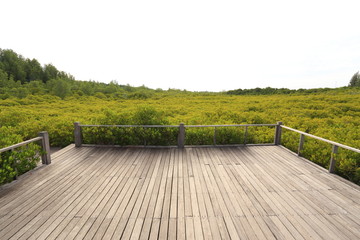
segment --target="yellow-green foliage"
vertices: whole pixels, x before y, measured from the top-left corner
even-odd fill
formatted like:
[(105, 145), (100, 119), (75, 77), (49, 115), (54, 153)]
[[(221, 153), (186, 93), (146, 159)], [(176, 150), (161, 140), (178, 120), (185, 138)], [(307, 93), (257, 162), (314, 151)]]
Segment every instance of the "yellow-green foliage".
[[(0, 153), (0, 185), (7, 182), (11, 182), (17, 175), (20, 175), (34, 168), (39, 160), (40, 149), (39, 145), (33, 144), (29, 144), (29, 145), (17, 148), (12, 151), (8, 151)], [(14, 134), (13, 128), (4, 126), (0, 128), (0, 148), (6, 147), (18, 143), (22, 141), (22, 137), (18, 134)]]
[[(183, 92), (165, 92), (155, 93), (151, 98), (143, 99), (131, 99), (113, 100), (102, 98), (79, 96), (62, 99), (52, 96), (32, 96), (22, 99), (7, 99), (0, 102), (0, 125), (12, 127), (13, 133), (21, 136), (26, 139), (34, 137), (41, 131), (49, 131), (52, 146), (64, 146), (73, 142), (73, 122), (78, 121), (84, 124), (164, 124), (177, 125), (181, 122), (187, 124), (220, 124), (275, 123), (280, 120), (286, 125), (321, 137), (342, 143), (360, 149), (360, 91), (357, 89), (340, 92), (336, 91), (318, 94), (300, 95), (237, 96), (221, 94), (198, 94)], [(84, 141), (88, 143), (137, 144), (149, 144), (169, 145), (176, 144), (177, 131), (166, 129), (158, 129), (151, 132), (140, 129), (104, 129), (84, 128)], [(359, 184), (360, 178), (360, 155), (340, 149), (336, 170), (340, 174)], [(328, 167), (331, 150), (330, 145), (306, 138), (302, 155), (325, 167)], [(244, 128), (217, 128), (217, 143), (244, 143)], [(187, 129), (186, 144), (212, 144), (214, 128), (207, 129)], [(263, 127), (249, 128), (248, 143), (264, 143), (273, 141), (274, 128)], [(297, 151), (299, 136), (284, 129), (283, 144), (292, 150)]]

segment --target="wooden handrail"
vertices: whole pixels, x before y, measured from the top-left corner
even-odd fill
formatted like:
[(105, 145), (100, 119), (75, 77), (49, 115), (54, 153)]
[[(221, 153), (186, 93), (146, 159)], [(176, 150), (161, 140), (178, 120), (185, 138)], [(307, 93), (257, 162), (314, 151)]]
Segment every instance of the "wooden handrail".
[[(126, 127), (134, 127), (153, 128), (179, 128), (179, 125), (95, 125), (79, 124), (80, 127)], [(211, 127), (239, 127), (258, 126), (277, 126), (277, 124), (232, 124), (229, 125), (184, 125), (184, 127), (192, 128)]]
[(16, 148), (26, 145), (33, 142), (39, 141), (43, 139), (42, 137), (37, 137), (35, 138), (21, 142), (21, 143), (16, 144), (0, 149), (0, 153), (3, 152), (15, 149)]
[(118, 127), (129, 128), (134, 127), (151, 128), (179, 128), (179, 125), (87, 125), (79, 124), (80, 127)]
[[(276, 127), (280, 124), (238, 124), (216, 125), (186, 125), (182, 123), (179, 125), (106, 125), (84, 124), (80, 124), (80, 122), (75, 122), (74, 125), (75, 147), (80, 147), (82, 144), (82, 127), (108, 127), (131, 128), (179, 128), (178, 143), (178, 147), (180, 148), (184, 147), (185, 143), (185, 128), (205, 128), (209, 127), (214, 128), (214, 134), (213, 141), (216, 146), (216, 135), (217, 133), (216, 128), (223, 127), (245, 127), (244, 138), (244, 144), (248, 143), (247, 142), (247, 137), (248, 127), (257, 127), (255, 126), (261, 127), (265, 126), (270, 127)], [(276, 136), (277, 132), (275, 132), (275, 140)]]
[(282, 125), (281, 124), (281, 128), (287, 129), (289, 130), (300, 134), (300, 137), (298, 149), (298, 155), (300, 156), (303, 148), (304, 142), (304, 136), (307, 136), (324, 142), (328, 143), (332, 145), (332, 149), (329, 167), (329, 172), (332, 173), (336, 170), (335, 169), (336, 161), (335, 156), (338, 152), (338, 147), (339, 147), (358, 153), (360, 153), (360, 149), (355, 148), (336, 142), (326, 139), (317, 136), (298, 130)]
[(258, 126), (277, 126), (277, 124), (234, 124), (232, 125), (185, 125), (185, 127), (195, 128), (208, 127), (241, 127)]
[(338, 147), (340, 147), (355, 152), (360, 153), (360, 149), (358, 149), (339, 143), (326, 139), (307, 133), (298, 130), (282, 125), (282, 122), (277, 122), (277, 124), (239, 124), (217, 125), (185, 125), (181, 123), (180, 125), (87, 125), (83, 125), (78, 122), (75, 122), (75, 146), (79, 148), (82, 144), (82, 127), (114, 127), (127, 128), (125, 127), (134, 128), (138, 127), (143, 128), (179, 128), (178, 143), (178, 147), (183, 148), (185, 144), (185, 128), (200, 128), (213, 127), (214, 131), (213, 144), (216, 145), (217, 128), (222, 127), (245, 127), (244, 136), (244, 143), (246, 146), (247, 142), (248, 127), (258, 126), (263, 127), (261, 126), (275, 127), (274, 141), (274, 145), (281, 145), (282, 128), (290, 130), (299, 133), (300, 137), (298, 151), (298, 155), (300, 156), (304, 143), (304, 135), (330, 144), (333, 146), (332, 151), (332, 156), (330, 162), (329, 172), (333, 172), (335, 167), (335, 156), (338, 151)]
[[(355, 152), (360, 153), (360, 150), (346, 145), (329, 140), (304, 132), (285, 126), (280, 122), (277, 124), (239, 124), (217, 125), (182, 125), (186, 128), (192, 128), (221, 127), (242, 127), (263, 126), (267, 126), (271, 127), (280, 126), (280, 128), (283, 128), (296, 132), (305, 136), (308, 136), (328, 143), (342, 148), (350, 150)], [(111, 127), (130, 128), (134, 127), (145, 128), (178, 128), (181, 126), (179, 125), (102, 125), (82, 124), (78, 123), (79, 128), (80, 127)], [(277, 136), (280, 137), (282, 136)]]
[(298, 133), (318, 140), (323, 141), (332, 145), (333, 145), (349, 150), (359, 153), (360, 153), (360, 149), (354, 148), (343, 144), (326, 139), (310, 134), (302, 131), (298, 130), (282, 125), (281, 126), (281, 127)]
[(24, 146), (33, 142), (41, 141), (41, 146), (44, 152), (41, 156), (43, 165), (44, 164), (49, 164), (51, 163), (50, 148), (48, 133), (44, 131), (39, 133), (39, 137), (33, 138), (7, 147), (3, 148), (0, 149), (0, 153), (8, 151)]

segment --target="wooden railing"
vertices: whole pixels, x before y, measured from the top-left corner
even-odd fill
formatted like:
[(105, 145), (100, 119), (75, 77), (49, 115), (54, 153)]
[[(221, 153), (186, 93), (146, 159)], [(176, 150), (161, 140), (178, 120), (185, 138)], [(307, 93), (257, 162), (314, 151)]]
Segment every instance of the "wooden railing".
[(3, 148), (0, 149), (0, 153), (8, 151), (12, 151), (17, 148), (27, 145), (31, 143), (40, 141), (40, 144), (42, 148), (43, 152), (41, 155), (42, 163), (47, 165), (51, 163), (50, 146), (49, 141), (49, 137), (48, 132), (44, 131), (42, 132), (40, 132), (38, 137), (24, 141), (20, 143), (19, 143)]
[(115, 128), (113, 127), (124, 128), (177, 128), (180, 130), (178, 131), (177, 146), (182, 149), (185, 145), (186, 137), (186, 128), (214, 128), (213, 139), (213, 145), (217, 145), (217, 128), (222, 127), (244, 127), (244, 143), (242, 144), (247, 144), (248, 127), (265, 127), (263, 126), (271, 127), (275, 127), (274, 144), (277, 144), (277, 139), (280, 138), (276, 135), (280, 132), (279, 129), (280, 124), (245, 124), (223, 125), (186, 125), (182, 123), (178, 125), (83, 125), (78, 122), (74, 122), (75, 131), (74, 129), (75, 141), (75, 147), (79, 147), (83, 144), (82, 133), (82, 127), (108, 127)]
[(178, 125), (83, 125), (78, 122), (74, 122), (75, 130), (75, 146), (79, 148), (82, 144), (82, 127), (108, 127), (131, 128), (177, 128), (179, 129), (178, 133), (177, 146), (182, 149), (185, 145), (186, 137), (186, 128), (214, 128), (213, 141), (213, 145), (217, 145), (217, 128), (222, 127), (244, 127), (244, 140), (243, 144), (247, 145), (248, 127), (263, 127), (261, 126), (275, 127), (274, 140), (273, 145), (281, 145), (282, 129), (286, 129), (300, 134), (300, 137), (297, 154), (300, 156), (303, 149), (305, 136), (309, 137), (328, 143), (332, 145), (332, 152), (330, 161), (329, 172), (333, 173), (335, 169), (335, 165), (336, 161), (335, 156), (337, 154), (339, 146), (340, 147), (360, 154), (360, 150), (355, 148), (326, 139), (307, 133), (285, 126), (284, 126), (282, 122), (277, 122), (277, 124), (246, 124), (224, 125), (185, 125), (182, 123)]
[(332, 151), (330, 160), (329, 171), (331, 173), (333, 173), (335, 169), (336, 160), (335, 156), (338, 152), (338, 148), (340, 147), (357, 153), (360, 153), (360, 149), (355, 148), (336, 142), (326, 139), (301, 131), (285, 126), (281, 123), (280, 126), (280, 133), (278, 134), (279, 138), (278, 143), (281, 144), (281, 129), (283, 128), (300, 134), (298, 149), (297, 153), (299, 157), (300, 156), (303, 149), (304, 144), (305, 136), (309, 137), (328, 143), (332, 145)]

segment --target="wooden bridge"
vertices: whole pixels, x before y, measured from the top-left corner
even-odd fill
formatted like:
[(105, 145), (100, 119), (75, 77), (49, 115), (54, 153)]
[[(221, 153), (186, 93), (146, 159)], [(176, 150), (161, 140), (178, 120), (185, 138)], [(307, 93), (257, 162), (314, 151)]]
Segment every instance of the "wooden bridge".
[(158, 148), (145, 147), (141, 148), (127, 147), (93, 147), (71, 145), (50, 156), (52, 164), (41, 167), (22, 176), (16, 181), (3, 187), (0, 193), (0, 239), (360, 239), (360, 187), (335, 175), (279, 145), (265, 146)]

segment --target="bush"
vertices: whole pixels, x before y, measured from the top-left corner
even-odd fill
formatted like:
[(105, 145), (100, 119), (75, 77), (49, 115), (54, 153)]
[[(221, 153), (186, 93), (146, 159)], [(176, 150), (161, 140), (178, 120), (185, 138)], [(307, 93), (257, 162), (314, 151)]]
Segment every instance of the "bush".
[[(17, 176), (22, 174), (36, 167), (40, 159), (40, 146), (35, 144), (28, 144), (28, 145), (16, 149), (12, 151), (7, 151), (0, 154), (0, 185), (5, 183), (10, 182)], [(14, 134), (12, 128), (8, 127), (0, 127), (0, 148), (2, 148), (13, 145), (22, 141), (22, 138), (18, 135)]]

